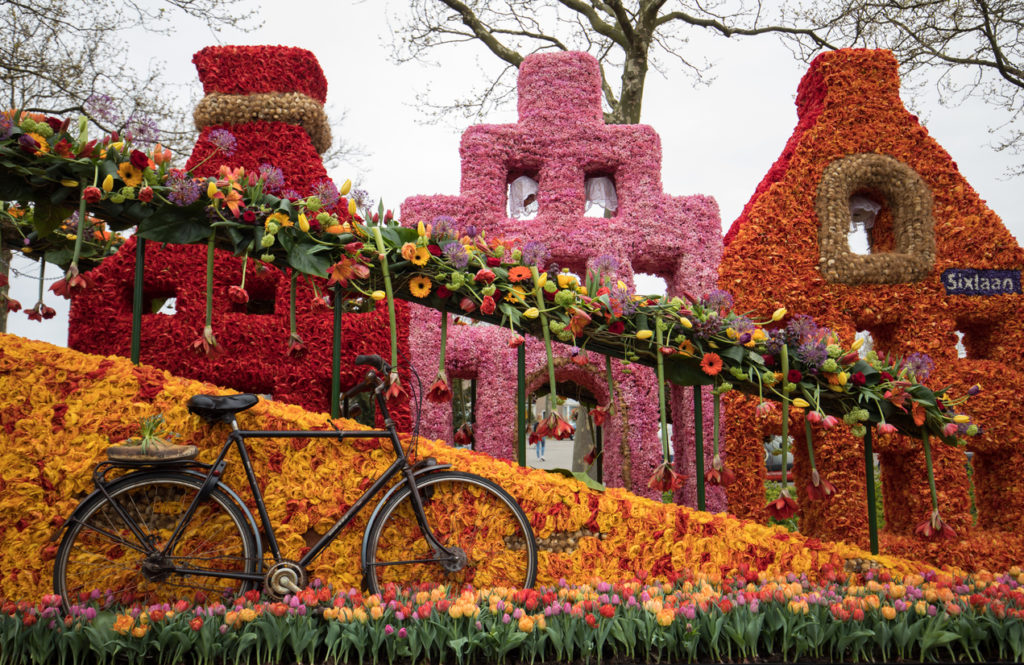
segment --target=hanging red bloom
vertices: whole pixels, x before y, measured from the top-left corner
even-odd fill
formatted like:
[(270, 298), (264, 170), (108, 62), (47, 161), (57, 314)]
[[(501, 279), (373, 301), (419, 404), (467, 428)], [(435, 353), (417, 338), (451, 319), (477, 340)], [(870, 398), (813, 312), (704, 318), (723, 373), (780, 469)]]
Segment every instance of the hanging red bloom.
[(510, 337), (507, 344), (509, 348), (517, 348), (522, 345), (525, 341), (524, 337), (519, 334), (515, 334)]
[(468, 297), (463, 297), (460, 302), (460, 308), (465, 312), (470, 313), (476, 309), (476, 304)]
[(385, 394), (385, 398), (390, 401), (398, 399), (404, 396), (405, 392), (400, 383), (400, 378), (396, 370), (392, 370), (389, 376), (389, 386)]
[(609, 408), (606, 406), (596, 406), (590, 410), (590, 415), (593, 419), (595, 426), (603, 426), (609, 415)]
[(5, 298), (5, 306), (8, 312), (14, 312), (21, 311), (22, 307), (21, 303), (17, 300), (9, 298)]
[(811, 481), (806, 488), (808, 498), (813, 501), (821, 501), (829, 499), (832, 495), (836, 494), (836, 490), (834, 486), (826, 480), (822, 479), (816, 467), (811, 473)]
[(306, 348), (300, 336), (296, 333), (290, 333), (288, 342), (287, 355), (291, 357), (300, 358), (306, 354)]
[(232, 285), (228, 289), (228, 297), (234, 304), (245, 304), (249, 302), (249, 296), (246, 290), (240, 286)]
[(211, 357), (215, 355), (219, 352), (220, 348), (213, 333), (211, 326), (205, 326), (199, 338), (192, 342), (191, 347), (195, 352)]
[(68, 270), (66, 277), (59, 280), (50, 287), (50, 291), (69, 300), (71, 296), (94, 286), (94, 281), (90, 276), (80, 273), (76, 264), (72, 263)]
[(592, 465), (596, 460), (598, 452), (596, 446), (592, 446), (589, 452), (583, 457), (583, 461), (588, 467)]
[(480, 306), (480, 310), (482, 314), (488, 315), (493, 314), (496, 308), (496, 304), (492, 296), (484, 296), (481, 302)]
[(437, 379), (430, 387), (425, 397), (430, 402), (438, 404), (447, 403), (451, 401), (452, 397), (452, 393), (447, 383), (445, 374), (443, 371), (437, 375)]
[(725, 487), (735, 482), (736, 476), (734, 472), (724, 465), (719, 455), (715, 455), (713, 459), (711, 467), (705, 473), (705, 480), (707, 484)]
[(563, 419), (558, 413), (552, 412), (539, 423), (536, 430), (536, 434), (541, 438), (550, 437), (560, 440), (571, 438), (575, 433), (574, 427)]
[(454, 441), (457, 445), (466, 446), (473, 444), (474, 435), (473, 428), (470, 423), (466, 422), (454, 433)]
[(656, 491), (663, 492), (673, 491), (679, 489), (684, 485), (686, 478), (685, 476), (674, 471), (669, 463), (665, 462), (657, 467), (648, 482), (648, 487)]
[(941, 519), (938, 510), (933, 510), (929, 519), (924, 521), (915, 528), (915, 533), (919, 535), (926, 540), (945, 539), (955, 540), (957, 536), (955, 531)]
[(474, 282), (481, 282), (485, 284), (490, 284), (495, 280), (496, 276), (494, 272), (486, 268), (480, 268), (474, 276)]
[(767, 504), (766, 509), (771, 517), (777, 520), (787, 520), (798, 512), (798, 505), (789, 495), (787, 490), (783, 489), (777, 499)]
[(569, 326), (571, 332), (573, 336), (580, 336), (586, 327), (592, 320), (588, 314), (579, 308), (570, 308), (569, 312), (571, 315)]

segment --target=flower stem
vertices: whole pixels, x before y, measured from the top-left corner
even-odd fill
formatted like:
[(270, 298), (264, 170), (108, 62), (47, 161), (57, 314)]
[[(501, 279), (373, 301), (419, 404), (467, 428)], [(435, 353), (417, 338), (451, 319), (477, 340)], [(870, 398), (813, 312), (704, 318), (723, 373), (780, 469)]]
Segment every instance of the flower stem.
[(289, 315), (290, 335), (294, 337), (297, 333), (296, 316), (296, 303), (297, 281), (298, 274), (294, 269), (290, 269), (289, 300)]
[(205, 324), (206, 327), (212, 327), (212, 311), (214, 260), (215, 240), (215, 235), (212, 231), (208, 241), (207, 254), (206, 277), (206, 291)]
[(248, 251), (247, 249), (243, 257), (243, 267), (240, 288), (244, 290), (246, 279), (247, 273), (248, 255)]
[(934, 473), (929, 434), (927, 428), (922, 428), (922, 440), (924, 449), (930, 493), (933, 512), (938, 510), (937, 496)]
[(45, 259), (40, 259), (40, 272), (38, 290), (38, 302), (42, 303), (44, 295), (45, 283), (44, 284), (45, 270), (46, 263)]
[(781, 469), (782, 475), (782, 492), (787, 492), (788, 484), (787, 464), (788, 458), (788, 438), (789, 413), (790, 405), (789, 394), (787, 390), (789, 364), (788, 353), (788, 347), (784, 344), (781, 349), (780, 354), (780, 358), (782, 378), (782, 403), (781, 412), (782, 416), (781, 425), (782, 451)]
[(439, 374), (445, 372), (446, 362), (447, 327), (448, 312), (442, 309), (441, 312), (441, 332), (439, 363)]
[[(659, 407), (660, 413), (660, 425), (663, 454), (663, 463), (668, 464), (670, 459), (669, 452), (669, 442), (667, 426), (665, 386), (664, 375), (664, 360), (663, 355), (660, 350), (656, 352), (656, 364), (658, 384)], [(661, 349), (663, 340), (663, 334), (660, 326), (655, 324), (657, 348)]]
[(391, 367), (397, 367), (398, 361), (398, 351), (397, 328), (393, 291), (387, 258), (386, 250), (379, 226), (372, 227), (376, 247), (379, 255), (383, 273), (388, 307), (391, 342)]
[(535, 295), (540, 312), (539, 315), (545, 347), (549, 378), (549, 385), (550, 405), (553, 414), (555, 402), (557, 392), (549, 325), (546, 316), (543, 311), (543, 290), (538, 284), (540, 280), (539, 272), (537, 266), (531, 266), (531, 270), (535, 286)]
[(83, 242), (83, 236), (86, 220), (86, 201), (83, 193), (80, 198), (75, 243), (71, 263), (65, 276), (66, 278), (70, 278), (73, 272), (77, 274), (77, 263), (80, 256)]
[(816, 468), (815, 460), (814, 456), (813, 435), (810, 421), (805, 419), (804, 423), (805, 429), (805, 436), (808, 452), (809, 463), (812, 470)]
[(608, 386), (608, 395), (609, 393), (608, 402), (609, 410), (611, 410), (613, 406), (615, 398), (614, 384), (612, 370), (612, 360), (610, 355), (605, 355), (606, 360), (605, 365), (606, 375)]
[(720, 396), (717, 392), (713, 394), (713, 453), (714, 457), (719, 457), (719, 441), (720, 419)]

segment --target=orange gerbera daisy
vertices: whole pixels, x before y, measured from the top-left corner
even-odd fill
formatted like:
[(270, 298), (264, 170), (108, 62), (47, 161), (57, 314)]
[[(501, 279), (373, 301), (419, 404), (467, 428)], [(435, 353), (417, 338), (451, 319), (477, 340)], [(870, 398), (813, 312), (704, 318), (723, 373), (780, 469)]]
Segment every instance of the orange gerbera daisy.
[(133, 187), (138, 186), (142, 181), (143, 175), (142, 171), (133, 166), (130, 162), (126, 161), (118, 165), (118, 174), (128, 187)]
[(412, 295), (418, 298), (424, 298), (430, 293), (432, 282), (428, 277), (421, 275), (416, 275), (410, 280), (409, 287)]
[(531, 278), (532, 274), (529, 268), (522, 266), (517, 266), (512, 268), (508, 272), (509, 281), (514, 283)]
[(721, 371), (723, 364), (721, 357), (717, 354), (712, 352), (707, 352), (703, 357), (700, 363), (700, 366), (704, 373), (710, 376), (715, 376)]
[(421, 266), (426, 265), (430, 257), (430, 251), (425, 247), (416, 247), (415, 252), (411, 260), (414, 265)]

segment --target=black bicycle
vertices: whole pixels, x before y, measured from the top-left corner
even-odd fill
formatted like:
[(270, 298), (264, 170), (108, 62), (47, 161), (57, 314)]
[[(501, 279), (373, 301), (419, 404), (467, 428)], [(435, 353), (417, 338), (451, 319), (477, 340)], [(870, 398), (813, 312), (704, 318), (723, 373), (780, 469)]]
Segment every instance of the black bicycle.
[[(109, 461), (98, 464), (92, 475), (96, 489), (78, 505), (66, 522), (54, 564), (54, 591), (69, 605), (87, 598), (94, 589), (105, 590), (123, 604), (226, 599), (259, 587), (274, 598), (297, 592), (307, 585), (307, 568), (375, 497), (382, 494), (367, 523), (360, 551), (365, 589), (378, 594), (389, 582), (404, 586), (420, 584), (529, 587), (535, 583), (537, 568), (536, 542), (528, 518), (514, 498), (493, 481), (456, 470), (429, 457), (412, 464), (403, 449), (384, 396), (391, 367), (376, 355), (356, 357), (356, 364), (371, 366), (363, 381), (345, 393), (345, 398), (371, 390), (385, 426), (384, 430), (240, 431), (234, 416), (258, 403), (256, 394), (223, 396), (197, 395), (189, 399), (188, 409), (210, 424), (227, 423), (233, 428), (213, 464), (189, 460), (150, 462)], [(301, 558), (292, 561), (282, 556), (246, 446), (246, 440), (271, 438), (390, 438), (397, 459)], [(231, 447), (237, 449), (263, 529), (240, 496), (222, 481)]]

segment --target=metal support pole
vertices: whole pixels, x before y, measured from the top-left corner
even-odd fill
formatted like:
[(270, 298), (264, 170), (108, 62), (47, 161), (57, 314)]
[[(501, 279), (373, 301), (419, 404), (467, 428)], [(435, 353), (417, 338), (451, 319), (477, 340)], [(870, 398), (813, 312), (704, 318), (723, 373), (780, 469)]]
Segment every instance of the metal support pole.
[(526, 424), (526, 362), (525, 343), (518, 345), (517, 352), (517, 461), (520, 466), (526, 466), (526, 445), (527, 441)]
[(136, 235), (135, 271), (134, 278), (132, 324), (130, 355), (133, 364), (140, 364), (142, 310), (143, 306), (145, 239)]
[(704, 475), (704, 461), (702, 395), (702, 385), (693, 385), (694, 407), (694, 421), (696, 485), (698, 510), (704, 511), (706, 509)]
[(869, 424), (866, 429), (864, 440), (865, 470), (868, 507), (868, 519), (870, 546), (871, 553), (875, 555), (879, 554), (876, 502), (874, 464), (872, 444), (872, 428)]

